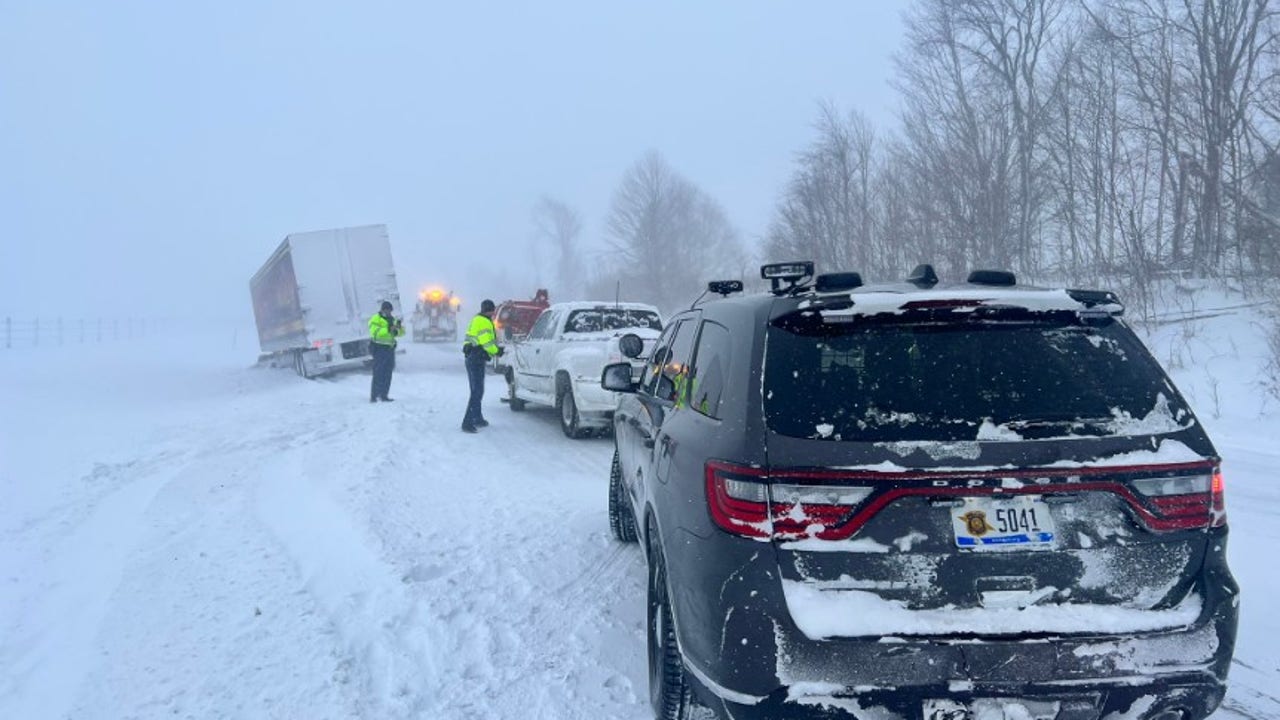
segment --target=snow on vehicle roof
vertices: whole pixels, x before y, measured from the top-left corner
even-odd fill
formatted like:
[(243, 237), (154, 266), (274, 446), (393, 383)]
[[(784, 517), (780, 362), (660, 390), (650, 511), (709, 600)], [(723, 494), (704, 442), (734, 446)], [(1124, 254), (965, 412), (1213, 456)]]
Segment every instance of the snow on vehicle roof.
[(605, 310), (609, 309), (646, 310), (661, 314), (655, 306), (643, 303), (604, 301), (573, 301), (556, 303), (549, 306), (547, 310), (565, 310), (596, 309)]
[[(958, 312), (970, 311), (977, 307), (986, 306), (1013, 307), (1037, 312), (1060, 311), (1078, 311), (1087, 309), (1086, 305), (1073, 297), (1064, 289), (983, 288), (935, 289), (901, 292), (872, 288), (861, 289), (839, 294), (840, 297), (848, 297), (854, 304), (849, 308), (821, 308), (823, 317), (867, 315), (904, 312), (912, 307), (946, 307), (954, 303), (953, 309)], [(826, 295), (815, 298), (807, 298), (798, 305), (801, 310), (815, 306), (821, 307), (824, 298), (833, 297)]]

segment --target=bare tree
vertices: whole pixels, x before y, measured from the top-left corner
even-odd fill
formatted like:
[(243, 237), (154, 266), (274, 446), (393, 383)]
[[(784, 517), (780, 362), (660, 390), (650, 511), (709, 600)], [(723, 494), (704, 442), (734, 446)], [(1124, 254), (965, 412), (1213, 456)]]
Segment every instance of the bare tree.
[(797, 158), (797, 167), (788, 184), (770, 227), (765, 247), (771, 258), (803, 258), (815, 260), (821, 268), (867, 268), (875, 256), (874, 203), (872, 190), (875, 159), (875, 134), (869, 122), (858, 112), (852, 111), (843, 117), (831, 103), (822, 103), (815, 126), (817, 136)]
[(1230, 155), (1248, 121), (1250, 105), (1261, 56), (1273, 39), (1266, 31), (1272, 16), (1268, 0), (1183, 0), (1184, 12), (1178, 25), (1190, 40), (1195, 53), (1192, 74), (1195, 80), (1196, 122), (1200, 143), (1197, 161), (1193, 169), (1201, 184), (1199, 215), (1192, 252), (1197, 268), (1221, 268), (1224, 252), (1226, 211), (1224, 207), (1226, 185), (1234, 180)]
[(708, 279), (739, 276), (744, 262), (744, 254), (737, 234), (720, 205), (698, 187), (674, 171), (658, 152), (651, 151), (634, 164), (625, 174), (614, 195), (607, 221), (607, 239), (612, 252), (614, 275), (629, 288), (628, 296), (656, 304), (665, 309), (673, 309), (699, 293)]
[(533, 208), (532, 216), (538, 240), (550, 247), (555, 258), (555, 274), (558, 284), (555, 293), (567, 297), (575, 296), (585, 288), (586, 280), (584, 276), (585, 270), (581, 255), (580, 239), (582, 231), (582, 222), (579, 214), (567, 204), (553, 197), (544, 195)]

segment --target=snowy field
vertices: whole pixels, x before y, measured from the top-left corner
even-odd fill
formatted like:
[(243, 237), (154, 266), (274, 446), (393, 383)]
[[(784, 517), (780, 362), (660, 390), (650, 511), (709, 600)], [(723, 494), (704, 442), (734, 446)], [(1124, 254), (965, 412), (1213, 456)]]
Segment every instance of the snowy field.
[[(513, 414), (498, 399), (501, 381), (491, 376), (485, 412), (493, 426), (474, 436), (458, 432), (467, 385), (456, 346), (403, 345), (392, 389), (396, 404), (369, 405), (367, 374), (304, 382), (286, 371), (250, 369), (254, 351), (225, 337), (171, 338), (170, 343), (0, 350), (0, 719), (210, 718), (445, 718), (647, 718), (643, 560), (637, 547), (610, 541), (605, 510), (611, 440), (567, 441), (550, 411)], [(1242, 622), (1228, 700), (1215, 719), (1280, 719), (1280, 579), (1274, 557), (1280, 545), (1280, 404), (1268, 402), (1256, 383), (1263, 345), (1257, 316), (1241, 308), (1204, 321), (1161, 325), (1149, 336), (1154, 351), (1176, 378), (1224, 456), (1233, 568), (1243, 587)], [(1210, 298), (1199, 309), (1242, 302)]]

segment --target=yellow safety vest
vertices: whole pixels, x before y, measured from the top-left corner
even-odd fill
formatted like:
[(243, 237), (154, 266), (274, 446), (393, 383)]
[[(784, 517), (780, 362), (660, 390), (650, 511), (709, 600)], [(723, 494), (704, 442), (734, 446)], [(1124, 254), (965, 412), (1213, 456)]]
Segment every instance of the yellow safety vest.
[(464, 349), (468, 346), (481, 347), (490, 357), (498, 355), (498, 347), (496, 343), (496, 332), (493, 322), (482, 314), (477, 314), (472, 320), (465, 336)]
[(377, 344), (395, 347), (397, 343), (396, 338), (404, 334), (403, 327), (399, 328), (397, 332), (392, 333), (388, 321), (380, 313), (376, 313), (369, 319), (369, 329), (372, 342)]

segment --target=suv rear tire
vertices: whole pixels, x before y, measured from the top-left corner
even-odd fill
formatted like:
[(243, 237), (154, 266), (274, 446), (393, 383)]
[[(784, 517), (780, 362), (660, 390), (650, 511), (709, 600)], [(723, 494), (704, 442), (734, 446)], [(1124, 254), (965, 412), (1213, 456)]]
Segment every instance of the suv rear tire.
[(613, 455), (609, 489), (609, 518), (611, 531), (615, 539), (622, 542), (631, 543), (636, 542), (638, 538), (636, 529), (634, 513), (626, 497), (626, 492), (622, 482), (622, 475), (618, 450)]
[(665, 566), (661, 548), (656, 545), (656, 533), (650, 531), (647, 627), (649, 684), (651, 707), (657, 720), (689, 720), (693, 706), (691, 694), (676, 637), (670, 608)]

